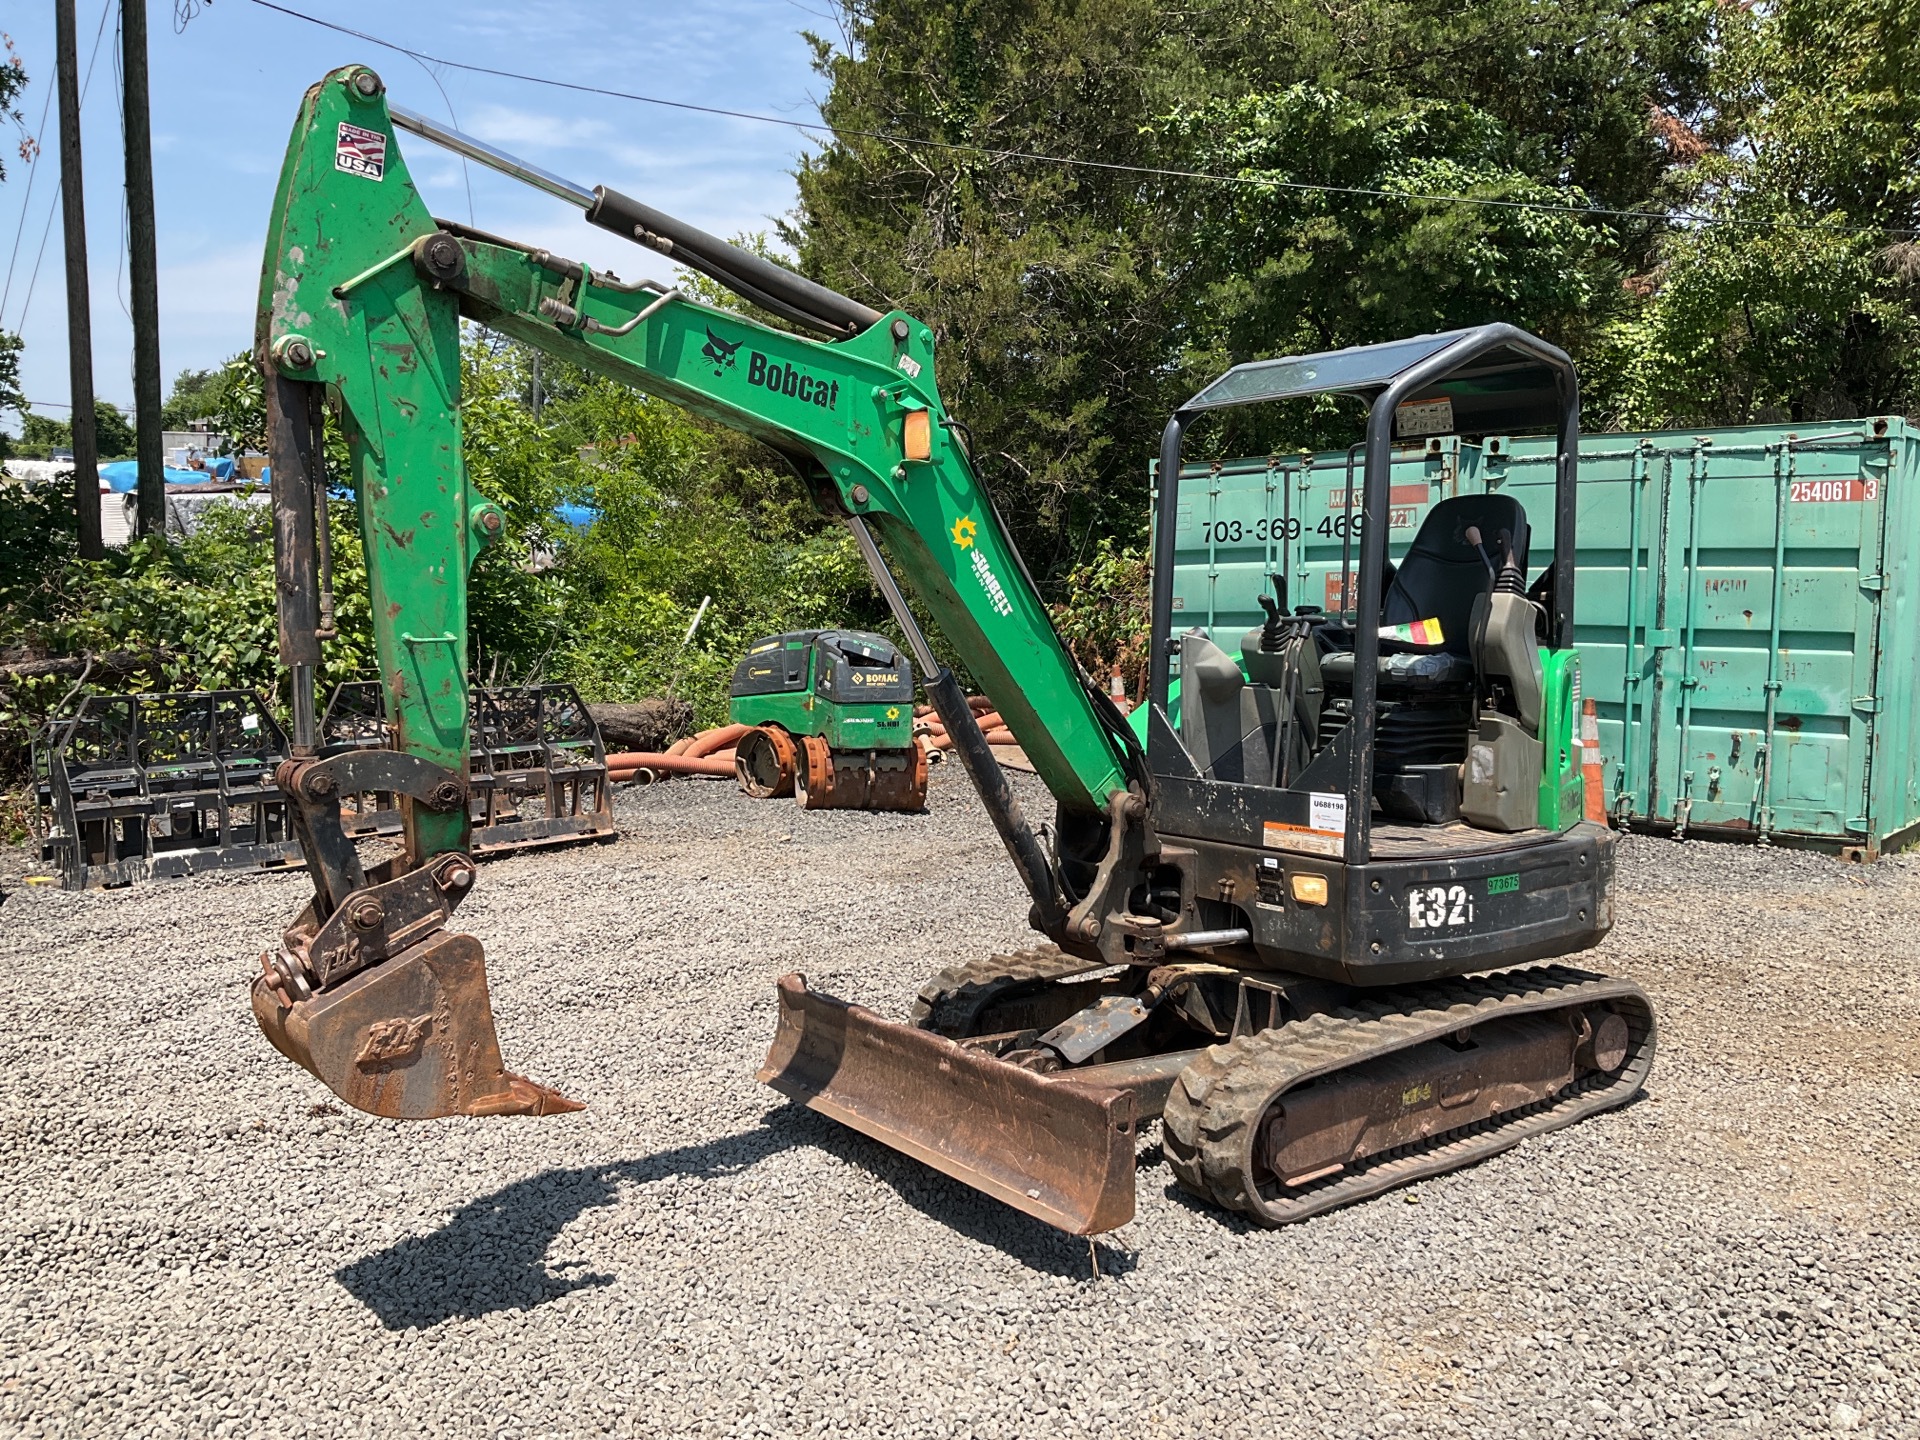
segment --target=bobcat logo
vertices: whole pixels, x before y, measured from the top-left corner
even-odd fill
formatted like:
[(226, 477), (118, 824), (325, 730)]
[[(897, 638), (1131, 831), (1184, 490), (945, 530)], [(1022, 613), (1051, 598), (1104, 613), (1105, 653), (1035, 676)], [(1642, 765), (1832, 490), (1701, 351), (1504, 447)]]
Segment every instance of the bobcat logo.
[(735, 355), (745, 340), (730, 343), (715, 334), (709, 325), (706, 329), (707, 341), (701, 352), (702, 356), (713, 364), (715, 377), (721, 375), (724, 369), (734, 367)]

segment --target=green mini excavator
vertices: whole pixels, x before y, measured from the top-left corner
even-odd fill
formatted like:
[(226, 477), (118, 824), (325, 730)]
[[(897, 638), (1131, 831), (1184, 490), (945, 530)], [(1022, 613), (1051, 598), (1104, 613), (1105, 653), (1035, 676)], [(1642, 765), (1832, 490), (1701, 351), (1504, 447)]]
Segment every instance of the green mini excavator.
[[(877, 312), (607, 188), (587, 189), (392, 105), (373, 70), (334, 71), (305, 94), (277, 191), (262, 281), (256, 355), (267, 380), (282, 655), (293, 672), (293, 756), (281, 770), (315, 893), (255, 977), (252, 1008), (270, 1040), (352, 1106), (391, 1117), (558, 1112), (573, 1103), (505, 1068), (493, 1024), (480, 943), (448, 925), (478, 875), (467, 849), (467, 570), (503, 524), (462, 463), (459, 328), (463, 316), (760, 439), (793, 466), (822, 510), (848, 527), (902, 630), (931, 702), (1030, 896), (1036, 949), (958, 962), (930, 980), (905, 1024), (782, 979), (764, 1080), (780, 1092), (1068, 1232), (1096, 1234), (1131, 1218), (1140, 1123), (1159, 1117), (1171, 1172), (1183, 1188), (1263, 1224), (1287, 1223), (1467, 1163), (1630, 1099), (1650, 1069), (1655, 1018), (1637, 985), (1550, 961), (1594, 947), (1612, 926), (1613, 836), (1581, 818), (1572, 635), (1578, 384), (1563, 352), (1507, 324), (1236, 366), (1199, 391), (1166, 423), (1159, 460), (1147, 713), (1142, 741), (1062, 645), (940, 399), (934, 333), (910, 314)], [(1357, 586), (1349, 613), (1298, 613), (1281, 605), (1237, 649), (1173, 622), (1173, 558), (1183, 442), (1219, 410), (1327, 394), (1355, 397), (1366, 411), (1348, 534), (1358, 531)], [(396, 126), (531, 183), (617, 236), (712, 278), (793, 328), (774, 328), (578, 261), (431, 216), (408, 173)], [(318, 756), (312, 702), (327, 579), (321, 407), (332, 406), (347, 437), (395, 749)], [(1429, 418), (1442, 401), (1462, 431), (1556, 430), (1559, 468), (1551, 561), (1530, 585), (1527, 517), (1508, 495), (1462, 495), (1436, 505), (1397, 566), (1388, 557), (1389, 461), (1410, 403)], [(999, 709), (1057, 806), (1044, 840), (992, 755), (953, 674), (935, 660), (896, 573)], [(365, 866), (341, 828), (341, 797), (376, 789), (403, 796), (405, 854)]]

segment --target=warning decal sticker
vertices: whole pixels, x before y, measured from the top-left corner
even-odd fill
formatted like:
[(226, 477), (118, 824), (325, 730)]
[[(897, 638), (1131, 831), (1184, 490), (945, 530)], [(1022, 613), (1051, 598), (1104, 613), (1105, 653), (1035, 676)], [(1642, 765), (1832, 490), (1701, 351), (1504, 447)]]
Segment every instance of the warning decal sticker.
[(384, 134), (343, 122), (339, 124), (335, 160), (335, 169), (378, 181), (383, 178), (387, 141)]
[(1310, 795), (1310, 824), (1305, 826), (1269, 821), (1263, 823), (1263, 845), (1267, 847), (1339, 858), (1344, 855), (1344, 833), (1346, 821), (1346, 801), (1343, 795), (1315, 792)]

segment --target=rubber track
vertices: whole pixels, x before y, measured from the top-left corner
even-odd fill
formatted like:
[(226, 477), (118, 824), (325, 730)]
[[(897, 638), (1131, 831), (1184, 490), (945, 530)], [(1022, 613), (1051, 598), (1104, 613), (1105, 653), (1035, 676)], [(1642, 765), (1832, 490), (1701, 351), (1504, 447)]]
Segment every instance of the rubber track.
[(1046, 982), (1109, 968), (1103, 963), (1069, 955), (1050, 944), (1019, 952), (989, 956), (939, 972), (922, 987), (911, 1014), (911, 1025), (958, 1039), (972, 1033), (972, 1024), (987, 1006), (1015, 990), (1036, 982)]
[[(1268, 1226), (1288, 1224), (1421, 1178), (1460, 1167), (1627, 1101), (1640, 1090), (1652, 1063), (1656, 1028), (1650, 1000), (1634, 983), (1560, 966), (1544, 966), (1401, 989), (1365, 1003), (1320, 1014), (1210, 1048), (1183, 1071), (1170, 1093), (1163, 1118), (1163, 1143), (1181, 1188)], [(1384, 1151), (1321, 1181), (1290, 1190), (1275, 1182), (1264, 1195), (1251, 1177), (1257, 1126), (1275, 1099), (1296, 1085), (1503, 1016), (1551, 1011), (1602, 1000), (1612, 1001), (1629, 1028), (1628, 1057), (1617, 1076), (1590, 1074), (1553, 1097), (1411, 1144)]]

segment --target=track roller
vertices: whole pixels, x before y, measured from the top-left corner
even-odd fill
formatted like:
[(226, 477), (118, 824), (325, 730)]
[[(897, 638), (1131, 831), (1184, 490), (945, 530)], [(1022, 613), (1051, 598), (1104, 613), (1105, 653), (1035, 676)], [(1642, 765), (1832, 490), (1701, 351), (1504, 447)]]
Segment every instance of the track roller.
[(1655, 1034), (1650, 1001), (1634, 984), (1557, 966), (1414, 987), (1212, 1046), (1180, 1073), (1162, 1114), (1166, 1156), (1182, 1189), (1269, 1226), (1290, 1223), (1424, 1177), (1460, 1167), (1633, 1098), (1651, 1066)]

